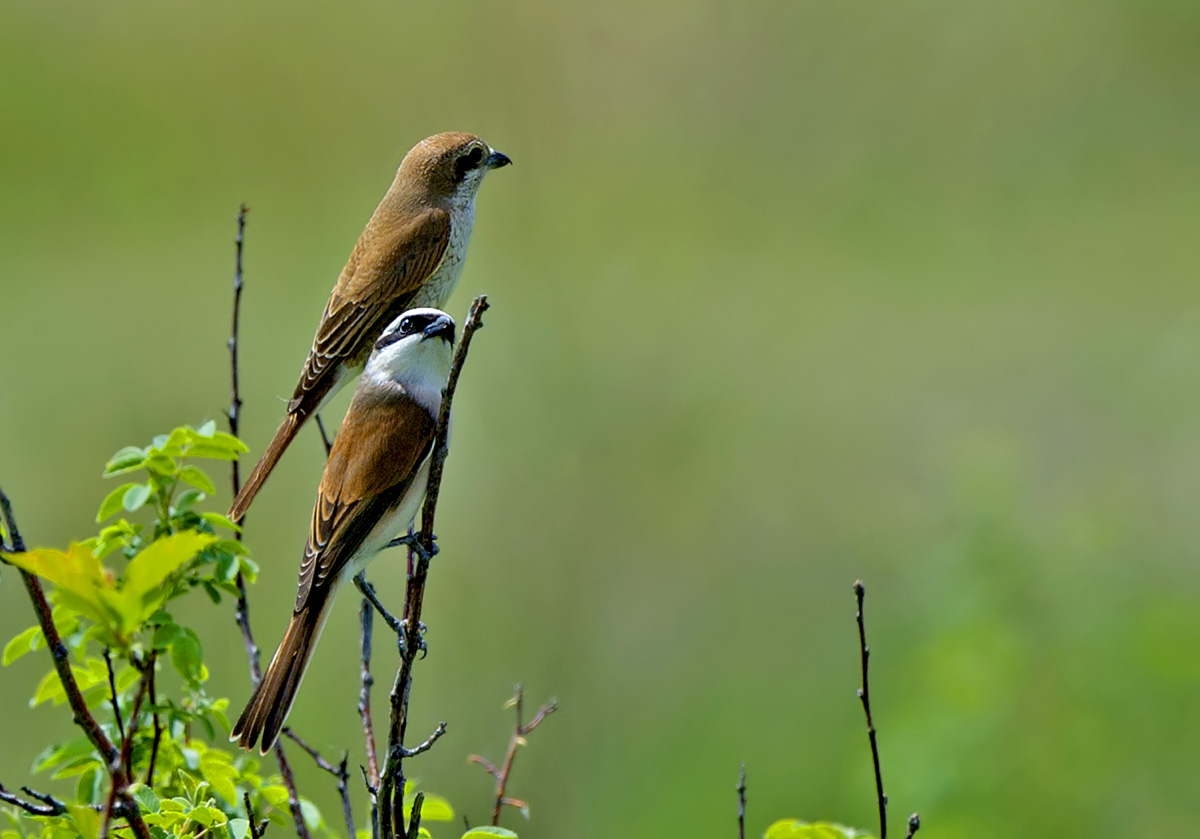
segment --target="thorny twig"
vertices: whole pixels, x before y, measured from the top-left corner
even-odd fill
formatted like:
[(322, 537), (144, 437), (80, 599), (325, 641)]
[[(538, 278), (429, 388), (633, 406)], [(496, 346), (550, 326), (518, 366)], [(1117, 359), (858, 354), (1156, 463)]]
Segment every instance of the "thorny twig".
[[(230, 431), (233, 436), (238, 437), (242, 402), (240, 396), (238, 343), (241, 298), (243, 287), (243, 256), (245, 221), (249, 208), (242, 203), (236, 216), (237, 230), (235, 250), (234, 294), (231, 333), (228, 343), (231, 365), (231, 403), (227, 413)], [(261, 678), (260, 651), (254, 639), (250, 624), (248, 600), (245, 579), (239, 569), (236, 581), (238, 597), (234, 616), (240, 630), (247, 655), (252, 684), (257, 685)], [(281, 743), (277, 741), (274, 750), (284, 785), (287, 791), (289, 806), (299, 839), (310, 839), (303, 816), (293, 774)], [(234, 458), (231, 471), (233, 497), (237, 496), (240, 486), (238, 460)], [(237, 530), (236, 538), (241, 542), (243, 530)], [(244, 530), (244, 517), (241, 523)]]
[(430, 462), (430, 470), (418, 537), (422, 550), (410, 550), (409, 562), (416, 552), (417, 557), (408, 581), (404, 613), (404, 629), (401, 662), (390, 695), (390, 715), (385, 765), (380, 777), (379, 792), (380, 826), (382, 839), (392, 839), (416, 830), (419, 823), (415, 807), (408, 831), (403, 826), (403, 747), (407, 725), (413, 663), (420, 645), (420, 620), (429, 562), (434, 550), (434, 520), (448, 446), (447, 435), (451, 405), (456, 387), (474, 333), (482, 327), (482, 316), (488, 307), (486, 295), (480, 295), (473, 301), (453, 358), (447, 382), (443, 392)]
[(371, 604), (365, 597), (360, 603), (360, 623), (361, 627), (360, 644), (361, 659), (360, 672), (360, 687), (358, 709), (362, 724), (367, 760), (367, 767), (362, 767), (365, 782), (371, 799), (372, 839), (379, 839), (377, 790), (379, 782), (379, 770), (373, 723), (371, 714), (370, 695), (374, 680), (370, 670), (370, 661), (372, 653), (373, 620), (374, 614)]
[[(888, 800), (884, 790), (876, 732), (870, 706), (868, 675), (868, 665), (870, 653), (866, 638), (863, 609), (865, 594), (865, 587), (861, 580), (855, 582), (853, 588), (857, 601), (856, 619), (860, 643), (862, 686), (856, 693), (860, 699), (865, 713), (873, 763), (880, 823), (880, 839), (887, 839), (887, 816), (886, 811)], [(910, 839), (920, 827), (919, 815), (915, 813), (909, 818), (908, 825), (909, 829), (906, 839)]]
[(739, 779), (736, 789), (738, 796), (738, 835), (739, 839), (745, 839), (745, 821), (746, 799), (746, 771), (744, 760), (741, 764)]
[(514, 689), (514, 695), (504, 706), (515, 708), (515, 725), (504, 759), (500, 769), (480, 755), (470, 755), (467, 761), (477, 763), (485, 768), (497, 781), (491, 825), (498, 826), (501, 812), (504, 805), (514, 806), (522, 810), (527, 810), (527, 804), (522, 800), (506, 797), (506, 788), (509, 780), (517, 749), (527, 742), (525, 738), (542, 723), (547, 716), (557, 710), (557, 702), (553, 699), (545, 705), (541, 706), (531, 721), (523, 724), (523, 688), (518, 684)]

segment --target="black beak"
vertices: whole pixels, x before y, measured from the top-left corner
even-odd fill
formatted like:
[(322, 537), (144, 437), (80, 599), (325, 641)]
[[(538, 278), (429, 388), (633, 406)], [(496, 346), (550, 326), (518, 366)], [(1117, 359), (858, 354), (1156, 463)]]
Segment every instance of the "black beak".
[(424, 328), (423, 333), (424, 339), (436, 337), (440, 337), (452, 344), (454, 343), (455, 333), (455, 323), (449, 316), (440, 315)]
[(512, 162), (509, 157), (498, 151), (493, 150), (485, 160), (485, 165), (490, 169), (500, 168), (511, 164)]

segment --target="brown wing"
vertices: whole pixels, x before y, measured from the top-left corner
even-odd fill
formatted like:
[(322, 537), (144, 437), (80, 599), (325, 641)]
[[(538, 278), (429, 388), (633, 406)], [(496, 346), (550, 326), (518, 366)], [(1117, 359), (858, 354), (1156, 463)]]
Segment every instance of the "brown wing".
[(295, 610), (299, 612), (307, 606), (319, 606), (346, 563), (350, 561), (377, 522), (399, 503), (431, 449), (436, 421), (426, 409), (409, 399), (383, 399), (358, 392), (339, 430), (322, 478), (302, 562)]
[(450, 214), (443, 209), (428, 209), (407, 223), (397, 227), (374, 217), (357, 243), (327, 303), (311, 349), (287, 410), (305, 416), (316, 409), (332, 387), (339, 367), (344, 363), (364, 357), (370, 346), (391, 320), (407, 309), (415, 293), (439, 266), (448, 247), (450, 232)]

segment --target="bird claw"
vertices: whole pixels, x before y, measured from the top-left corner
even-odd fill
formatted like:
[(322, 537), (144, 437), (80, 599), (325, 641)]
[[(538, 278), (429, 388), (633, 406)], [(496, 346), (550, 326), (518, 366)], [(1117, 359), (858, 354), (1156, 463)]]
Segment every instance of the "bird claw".
[(424, 562), (428, 562), (439, 553), (439, 548), (436, 542), (436, 535), (430, 535), (431, 549), (427, 551), (422, 541), (416, 533), (410, 532), (405, 535), (397, 537), (386, 544), (385, 548), (405, 546), (411, 550)]
[[(428, 653), (428, 646), (423, 636), (427, 629), (423, 622), (418, 621), (416, 637), (416, 646), (421, 659), (425, 658)], [(407, 637), (408, 619), (399, 622), (403, 631), (398, 633), (398, 646), (401, 656), (407, 658)]]

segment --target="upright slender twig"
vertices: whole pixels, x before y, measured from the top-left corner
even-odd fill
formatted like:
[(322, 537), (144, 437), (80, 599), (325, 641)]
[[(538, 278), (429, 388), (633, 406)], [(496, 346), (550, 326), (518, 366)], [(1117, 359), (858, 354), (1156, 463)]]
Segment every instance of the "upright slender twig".
[(514, 696), (504, 704), (506, 708), (515, 707), (515, 723), (505, 756), (500, 769), (480, 755), (468, 755), (468, 761), (482, 765), (496, 780), (496, 784), (491, 825), (498, 826), (502, 809), (506, 804), (527, 812), (528, 806), (526, 801), (505, 796), (517, 750), (521, 746), (527, 744), (526, 737), (541, 724), (546, 717), (557, 710), (557, 703), (554, 699), (540, 707), (531, 721), (523, 724), (523, 688), (518, 684), (514, 689)]
[(333, 442), (330, 438), (326, 430), (319, 412), (315, 412), (314, 417), (327, 459), (331, 455)]
[(361, 660), (358, 711), (361, 719), (367, 759), (367, 767), (363, 770), (371, 801), (372, 839), (378, 839), (379, 834), (378, 817), (378, 801), (379, 769), (371, 710), (370, 697), (374, 679), (370, 670), (370, 662), (372, 654), (373, 619), (374, 615), (372, 604), (364, 597), (360, 605), (360, 624), (361, 628), (360, 643)]
[(113, 667), (112, 664), (110, 648), (106, 646), (103, 651), (103, 657), (105, 661), (110, 692), (111, 703), (120, 739), (124, 740), (125, 736), (123, 723), (120, 711)]
[(921, 824), (920, 818), (918, 813), (913, 813), (908, 820), (908, 829), (906, 833), (906, 839), (911, 839), (919, 829)]
[(866, 639), (863, 611), (865, 588), (861, 581), (856, 581), (854, 587), (857, 603), (856, 618), (860, 642), (862, 684), (857, 694), (861, 701), (865, 713), (873, 763), (880, 823), (880, 839), (887, 839), (887, 821), (886, 817), (887, 797), (884, 791), (876, 733), (870, 706), (868, 674), (869, 650)]
[[(105, 733), (88, 708), (70, 666), (69, 653), (53, 621), (52, 611), (39, 578), (23, 569), (18, 569), (31, 600), (44, 638), (76, 723), (103, 758), (110, 774), (110, 806), (106, 808), (109, 816), (115, 814), (115, 807), (119, 804), (123, 816), (138, 839), (150, 839), (150, 833), (136, 802), (128, 791), (129, 778), (121, 764), (119, 751)], [(8, 496), (0, 489), (0, 508), (12, 553), (25, 552), (26, 547), (16, 522)]]
[(404, 613), (404, 630), (401, 660), (390, 695), (391, 710), (384, 767), (379, 783), (380, 830), (383, 839), (406, 836), (419, 822), (419, 818), (412, 818), (407, 831), (403, 824), (403, 759), (407, 756), (403, 746), (407, 727), (413, 664), (421, 645), (420, 620), (429, 562), (434, 550), (434, 521), (445, 461), (448, 451), (447, 433), (452, 400), (474, 333), (482, 327), (482, 316), (488, 307), (486, 295), (479, 295), (473, 302), (462, 331), (462, 336), (453, 358), (447, 384), (444, 388), (437, 422), (428, 483), (422, 513), (418, 555), (408, 580)]
[[(227, 414), (231, 435), (238, 436), (242, 403), (239, 386), (239, 365), (238, 344), (241, 298), (243, 287), (243, 258), (245, 221), (249, 208), (241, 204), (236, 219), (234, 293), (231, 335), (228, 343), (231, 365), (231, 402)], [(252, 684), (256, 686), (261, 678), (260, 652), (251, 631), (247, 591), (244, 578), (239, 569), (236, 581), (238, 597), (234, 616), (240, 630), (246, 651)], [(289, 807), (299, 839), (309, 839), (293, 775), (281, 742), (277, 741), (273, 748), (288, 795)], [(233, 496), (237, 496), (240, 486), (238, 459), (232, 461), (231, 473)], [(242, 530), (235, 535), (238, 541), (242, 540)]]
[(149, 684), (148, 688), (153, 717), (154, 731), (151, 752), (146, 775), (146, 785), (153, 788), (154, 773), (163, 730), (157, 703), (156, 682), (156, 670), (157, 650), (151, 650), (148, 659)]
[(736, 789), (738, 796), (738, 835), (739, 839), (745, 839), (745, 821), (746, 799), (746, 769), (744, 760), (741, 764), (739, 779)]
[(247, 814), (251, 839), (261, 839), (269, 823), (267, 819), (258, 820), (251, 803), (249, 792), (245, 791), (243, 794), (243, 799)]

